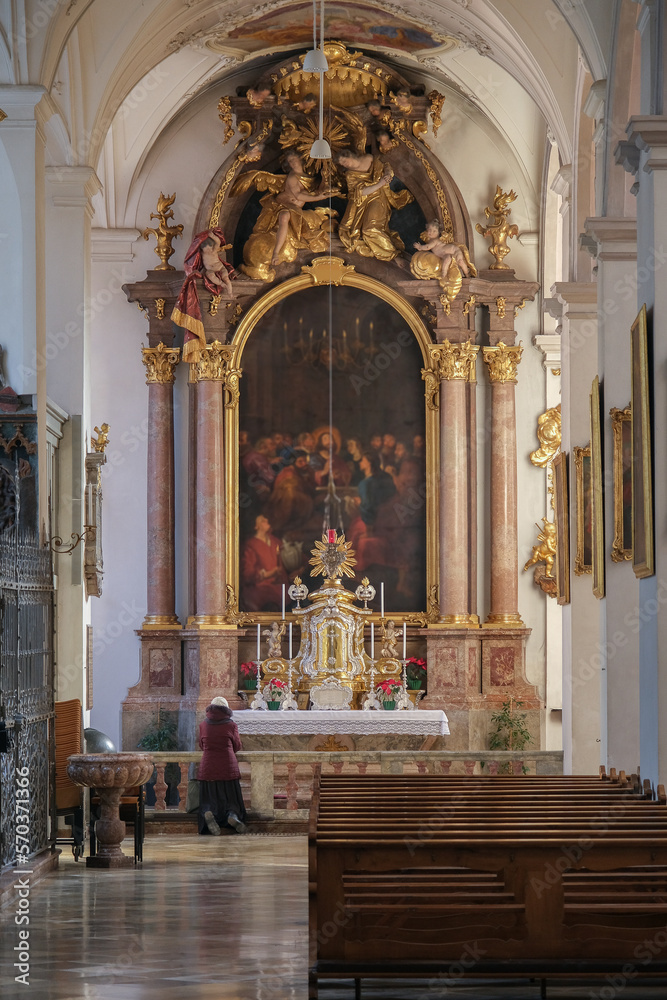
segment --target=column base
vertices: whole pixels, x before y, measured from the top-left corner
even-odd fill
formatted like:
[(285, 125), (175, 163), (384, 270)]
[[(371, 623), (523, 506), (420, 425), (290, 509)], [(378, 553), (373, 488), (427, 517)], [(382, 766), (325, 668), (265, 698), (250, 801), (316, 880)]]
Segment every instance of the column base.
[(468, 628), (478, 628), (480, 624), (479, 616), (475, 614), (465, 613), (460, 614), (452, 614), (442, 615), (438, 622), (434, 623), (431, 627)]
[(487, 619), (484, 623), (482, 627), (507, 627), (524, 628), (525, 624), (522, 619), (519, 613), (493, 613), (488, 615)]
[(181, 623), (176, 615), (147, 615), (142, 624), (142, 630), (182, 629)]
[(188, 618), (186, 628), (194, 630), (218, 629), (232, 629), (236, 630), (238, 626), (230, 623), (227, 619), (226, 615), (198, 615)]

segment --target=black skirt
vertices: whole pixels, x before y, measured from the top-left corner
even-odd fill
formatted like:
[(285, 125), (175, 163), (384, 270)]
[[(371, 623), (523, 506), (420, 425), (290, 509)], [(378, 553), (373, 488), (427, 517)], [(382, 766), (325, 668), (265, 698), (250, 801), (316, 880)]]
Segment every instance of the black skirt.
[(198, 817), (198, 834), (209, 834), (204, 815), (209, 810), (221, 827), (231, 826), (228, 822), (228, 816), (233, 812), (241, 822), (245, 822), (246, 812), (239, 778), (234, 780), (200, 781), (200, 803)]

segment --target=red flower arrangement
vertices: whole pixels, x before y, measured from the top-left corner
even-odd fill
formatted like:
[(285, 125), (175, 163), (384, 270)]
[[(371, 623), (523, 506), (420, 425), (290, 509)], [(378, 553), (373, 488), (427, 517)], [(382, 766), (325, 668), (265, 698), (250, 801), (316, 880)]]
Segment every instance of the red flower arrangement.
[(378, 684), (377, 689), (383, 702), (390, 702), (395, 701), (397, 695), (401, 688), (401, 684), (397, 680), (389, 678)]
[(240, 664), (239, 671), (243, 688), (247, 690), (255, 689), (257, 677), (257, 664), (251, 660)]
[(409, 657), (406, 662), (406, 675), (408, 687), (412, 689), (418, 689), (425, 685), (427, 673), (427, 665), (425, 660), (414, 657)]
[(286, 692), (288, 687), (287, 683), (277, 678), (272, 678), (265, 686), (263, 690), (263, 695), (267, 701), (279, 701), (283, 692)]

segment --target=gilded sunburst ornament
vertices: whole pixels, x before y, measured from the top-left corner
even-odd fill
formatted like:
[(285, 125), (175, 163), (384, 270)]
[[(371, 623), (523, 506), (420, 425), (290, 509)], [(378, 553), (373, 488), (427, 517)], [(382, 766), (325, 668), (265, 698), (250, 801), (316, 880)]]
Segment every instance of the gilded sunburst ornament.
[(344, 535), (337, 536), (336, 541), (332, 543), (327, 542), (327, 536), (323, 535), (321, 541), (315, 540), (315, 548), (311, 551), (312, 557), (309, 562), (312, 567), (311, 576), (323, 575), (330, 579), (335, 579), (344, 575), (352, 578), (355, 574), (353, 568), (356, 564), (351, 542), (346, 542)]

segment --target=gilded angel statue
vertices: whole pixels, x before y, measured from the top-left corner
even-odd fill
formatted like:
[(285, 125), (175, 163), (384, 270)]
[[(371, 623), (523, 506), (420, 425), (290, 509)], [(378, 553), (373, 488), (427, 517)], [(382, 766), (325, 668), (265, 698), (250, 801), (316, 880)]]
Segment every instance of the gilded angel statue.
[(477, 276), (476, 268), (471, 262), (468, 249), (464, 244), (457, 244), (449, 241), (442, 234), (442, 226), (438, 220), (434, 219), (427, 224), (426, 229), (421, 235), (422, 242), (413, 244), (417, 252), (412, 256), (410, 266), (412, 274), (418, 279), (437, 279), (448, 302), (452, 302), (462, 287), (462, 277)]
[(305, 209), (307, 203), (320, 201), (330, 194), (329, 189), (315, 188), (316, 179), (304, 173), (302, 158), (296, 150), (289, 150), (285, 156), (285, 164), (289, 171), (286, 175), (275, 174), (262, 170), (253, 170), (242, 174), (233, 185), (231, 195), (245, 193), (251, 186), (268, 193), (261, 199), (262, 211), (244, 247), (244, 262), (240, 269), (254, 280), (273, 281), (275, 277), (275, 267), (286, 262), (292, 263), (300, 250), (307, 249), (316, 253), (328, 250), (331, 219), (336, 213), (327, 208)]

